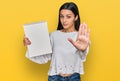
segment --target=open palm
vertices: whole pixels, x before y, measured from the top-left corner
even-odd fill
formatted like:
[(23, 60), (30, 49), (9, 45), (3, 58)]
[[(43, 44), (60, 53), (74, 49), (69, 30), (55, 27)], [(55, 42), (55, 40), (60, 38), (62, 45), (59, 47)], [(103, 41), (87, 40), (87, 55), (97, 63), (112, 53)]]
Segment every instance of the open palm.
[(89, 31), (87, 27), (87, 26), (84, 22), (83, 24), (81, 24), (79, 28), (77, 40), (75, 41), (74, 41), (70, 38), (68, 39), (73, 45), (74, 46), (78, 49), (82, 51), (85, 51), (87, 48), (89, 44), (90, 29)]

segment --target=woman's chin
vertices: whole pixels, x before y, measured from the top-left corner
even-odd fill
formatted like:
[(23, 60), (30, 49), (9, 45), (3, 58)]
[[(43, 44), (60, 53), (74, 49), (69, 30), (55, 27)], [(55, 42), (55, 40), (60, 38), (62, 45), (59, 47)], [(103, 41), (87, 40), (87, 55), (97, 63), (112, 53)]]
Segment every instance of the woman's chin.
[(64, 29), (68, 29), (70, 27), (66, 26), (63, 26)]

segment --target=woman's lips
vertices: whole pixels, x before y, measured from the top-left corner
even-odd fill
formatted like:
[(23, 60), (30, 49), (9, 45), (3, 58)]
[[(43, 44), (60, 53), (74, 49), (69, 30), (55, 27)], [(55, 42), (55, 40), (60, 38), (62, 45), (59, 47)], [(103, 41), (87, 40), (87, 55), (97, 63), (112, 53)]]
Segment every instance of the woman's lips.
[(63, 26), (67, 26), (67, 24), (63, 24)]

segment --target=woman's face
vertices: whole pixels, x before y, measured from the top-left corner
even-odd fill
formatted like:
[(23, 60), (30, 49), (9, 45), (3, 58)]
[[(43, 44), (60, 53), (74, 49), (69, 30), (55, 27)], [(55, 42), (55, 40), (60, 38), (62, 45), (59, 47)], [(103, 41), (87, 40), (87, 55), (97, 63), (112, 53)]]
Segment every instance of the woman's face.
[(77, 19), (72, 11), (67, 9), (62, 9), (60, 12), (60, 21), (62, 25), (65, 30), (75, 30), (75, 28), (74, 23), (76, 19)]

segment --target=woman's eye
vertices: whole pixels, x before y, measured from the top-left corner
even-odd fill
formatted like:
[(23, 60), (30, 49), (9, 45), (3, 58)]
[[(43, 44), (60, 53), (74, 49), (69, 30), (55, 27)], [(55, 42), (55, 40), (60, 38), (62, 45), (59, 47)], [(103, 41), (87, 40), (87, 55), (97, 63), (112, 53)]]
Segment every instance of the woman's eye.
[(60, 16), (60, 18), (64, 18), (64, 16)]
[(71, 18), (71, 16), (67, 16), (67, 18)]

